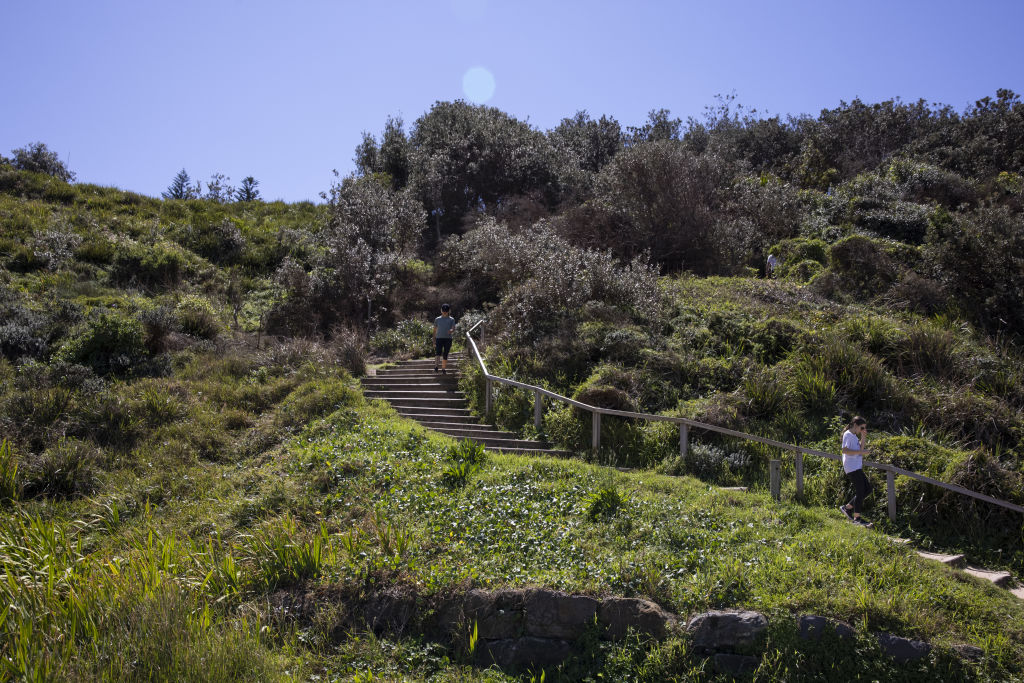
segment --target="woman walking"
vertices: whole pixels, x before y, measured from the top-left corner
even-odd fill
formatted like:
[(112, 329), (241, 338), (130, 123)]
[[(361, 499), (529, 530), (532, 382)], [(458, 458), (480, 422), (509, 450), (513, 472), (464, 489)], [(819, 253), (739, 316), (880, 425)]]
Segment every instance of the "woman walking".
[(861, 518), (861, 510), (865, 497), (871, 493), (872, 487), (863, 470), (863, 456), (871, 452), (867, 447), (867, 422), (863, 417), (855, 416), (842, 436), (841, 450), (844, 470), (847, 477), (853, 485), (855, 493), (850, 502), (840, 506), (840, 511), (853, 522), (869, 527), (872, 525)]

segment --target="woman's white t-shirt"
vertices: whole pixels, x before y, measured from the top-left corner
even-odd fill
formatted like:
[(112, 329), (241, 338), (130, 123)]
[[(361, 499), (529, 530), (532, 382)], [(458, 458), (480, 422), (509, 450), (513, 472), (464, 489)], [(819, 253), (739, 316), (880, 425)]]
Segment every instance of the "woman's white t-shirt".
[[(844, 471), (847, 473), (862, 469), (863, 459), (861, 455), (851, 455), (843, 454), (843, 463)], [(848, 430), (844, 432), (842, 439), (842, 448), (850, 450), (861, 450), (861, 446), (859, 438)]]

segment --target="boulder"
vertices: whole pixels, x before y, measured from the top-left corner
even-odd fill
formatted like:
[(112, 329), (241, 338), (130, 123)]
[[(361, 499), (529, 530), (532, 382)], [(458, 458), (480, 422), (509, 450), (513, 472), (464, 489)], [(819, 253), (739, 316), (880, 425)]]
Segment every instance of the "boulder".
[(968, 644), (957, 644), (952, 646), (952, 650), (961, 658), (973, 662), (980, 662), (984, 657), (984, 651), (982, 648)]
[(924, 657), (930, 652), (930, 647), (926, 642), (901, 637), (886, 633), (877, 633), (876, 637), (884, 652), (899, 663), (915, 661)]
[(841, 638), (853, 638), (857, 632), (849, 625), (823, 616), (811, 615), (803, 615), (798, 618), (799, 635), (802, 639), (819, 641), (824, 633), (831, 632)]
[(564, 662), (571, 654), (570, 644), (564, 640), (529, 637), (478, 642), (475, 658), (478, 665), (485, 666), (496, 665), (501, 668), (513, 671), (522, 671), (556, 667)]
[(686, 627), (692, 635), (694, 648), (699, 652), (736, 651), (745, 648), (752, 648), (757, 645), (767, 630), (768, 624), (766, 617), (759, 613), (751, 611), (710, 611), (694, 616)]
[(606, 598), (601, 604), (598, 613), (599, 623), (606, 628), (606, 637), (613, 640), (619, 640), (627, 635), (628, 629), (660, 639), (665, 637), (670, 629), (675, 623), (675, 618), (653, 602), (634, 598), (614, 598)]
[(523, 634), (524, 614), (524, 592), (517, 590), (502, 590), (491, 592), (475, 589), (467, 593), (463, 602), (463, 612), (469, 629), (476, 622), (479, 639), (498, 640), (517, 638)]
[(599, 603), (596, 599), (586, 596), (569, 595), (561, 592), (541, 589), (530, 589), (525, 592), (524, 604), (525, 608), (525, 635), (540, 638), (552, 638), (572, 641), (582, 636), (587, 627), (594, 622)]

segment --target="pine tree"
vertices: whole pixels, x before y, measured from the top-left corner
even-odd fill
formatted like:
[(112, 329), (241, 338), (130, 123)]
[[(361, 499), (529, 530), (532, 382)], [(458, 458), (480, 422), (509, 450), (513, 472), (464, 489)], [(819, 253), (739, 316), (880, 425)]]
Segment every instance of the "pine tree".
[(184, 168), (179, 171), (166, 191), (161, 194), (164, 199), (192, 199), (198, 197), (198, 191), (197, 186), (192, 186), (190, 177)]
[(252, 201), (256, 201), (261, 199), (259, 191), (256, 187), (260, 184), (254, 177), (248, 176), (242, 180), (242, 184), (238, 189), (236, 195), (237, 201), (245, 202)]

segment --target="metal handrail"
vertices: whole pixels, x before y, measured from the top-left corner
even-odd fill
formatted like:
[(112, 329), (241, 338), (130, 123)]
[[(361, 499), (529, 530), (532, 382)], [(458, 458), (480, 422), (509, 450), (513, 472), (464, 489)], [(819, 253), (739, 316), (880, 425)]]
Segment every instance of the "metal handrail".
[[(538, 386), (490, 374), (476, 344), (470, 334), (482, 321), (466, 332), (467, 340), (486, 380), (485, 411), (490, 414), (492, 403), (492, 383), (498, 383), (533, 391), (535, 395), (535, 425), (539, 430), (542, 413), (541, 397), (546, 397), (592, 412), (592, 446), (595, 451), (599, 448), (600, 432), (600, 415), (678, 423), (680, 430), (680, 453), (685, 457), (688, 446), (688, 428), (698, 428), (759, 443), (793, 452), (796, 459), (797, 492), (802, 494), (803, 484), (802, 455), (812, 455), (840, 461), (840, 455), (803, 447), (686, 418), (601, 408), (577, 401)], [(865, 461), (864, 466), (884, 470), (887, 474), (887, 498), (890, 518), (895, 518), (896, 511), (894, 479), (896, 475), (904, 476), (1015, 511), (1024, 513), (1024, 506), (999, 499), (892, 465)], [(773, 495), (777, 495), (778, 483), (773, 483)]]

